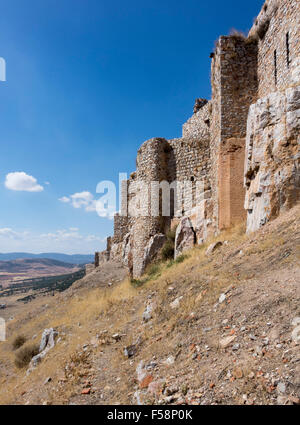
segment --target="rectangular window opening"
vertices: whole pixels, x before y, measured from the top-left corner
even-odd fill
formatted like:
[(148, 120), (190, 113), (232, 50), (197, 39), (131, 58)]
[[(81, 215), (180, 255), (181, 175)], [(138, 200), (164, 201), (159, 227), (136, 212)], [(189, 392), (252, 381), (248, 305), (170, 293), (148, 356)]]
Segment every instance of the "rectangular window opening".
[(286, 56), (287, 66), (289, 69), (290, 63), (290, 44), (289, 37), (289, 33), (290, 32), (286, 33)]
[(277, 52), (275, 49), (274, 54), (274, 72), (275, 86), (277, 86)]

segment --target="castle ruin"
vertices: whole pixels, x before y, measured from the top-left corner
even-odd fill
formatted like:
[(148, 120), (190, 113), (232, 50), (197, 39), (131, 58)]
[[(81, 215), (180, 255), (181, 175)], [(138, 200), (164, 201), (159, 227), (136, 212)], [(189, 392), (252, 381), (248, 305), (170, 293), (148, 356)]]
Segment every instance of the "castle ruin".
[[(135, 172), (122, 185), (122, 209), (114, 218), (114, 236), (108, 239), (107, 248), (103, 253), (96, 253), (95, 265), (99, 266), (103, 261), (118, 259), (124, 263), (133, 277), (140, 277), (149, 263), (153, 260), (165, 241), (166, 232), (177, 223), (175, 254), (196, 244), (200, 244), (221, 230), (245, 221), (247, 232), (255, 231), (284, 210), (290, 208), (300, 200), (300, 32), (300, 2), (296, 0), (268, 0), (264, 5), (247, 37), (237, 34), (220, 37), (211, 58), (211, 79), (212, 93), (211, 100), (197, 99), (192, 117), (183, 125), (181, 138), (174, 139), (154, 138), (144, 142), (138, 151)], [(175, 202), (174, 194), (178, 190), (171, 184), (175, 182), (189, 183), (190, 202)], [(164, 181), (171, 185), (170, 214), (162, 213), (161, 196)], [(180, 234), (189, 223), (189, 233), (185, 246), (180, 239)], [(161, 185), (159, 190), (153, 190), (153, 181)], [(158, 213), (153, 214), (153, 202), (158, 208)], [(201, 182), (202, 191), (197, 191), (197, 182)], [(132, 212), (137, 210), (141, 213), (135, 216)]]

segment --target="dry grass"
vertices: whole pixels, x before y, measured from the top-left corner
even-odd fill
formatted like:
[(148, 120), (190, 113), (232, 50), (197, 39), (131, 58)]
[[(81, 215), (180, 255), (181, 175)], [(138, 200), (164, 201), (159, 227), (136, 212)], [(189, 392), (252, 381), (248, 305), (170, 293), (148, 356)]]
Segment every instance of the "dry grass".
[(26, 340), (26, 337), (23, 335), (19, 335), (15, 337), (12, 343), (12, 346), (13, 350), (17, 350), (18, 349), (25, 344)]

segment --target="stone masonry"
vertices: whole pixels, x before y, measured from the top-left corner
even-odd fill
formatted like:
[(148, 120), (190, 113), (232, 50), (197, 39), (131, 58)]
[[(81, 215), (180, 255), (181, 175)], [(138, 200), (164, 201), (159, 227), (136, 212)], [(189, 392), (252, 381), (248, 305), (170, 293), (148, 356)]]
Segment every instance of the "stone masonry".
[[(143, 274), (148, 264), (155, 259), (165, 240), (165, 235), (170, 228), (178, 224), (175, 245), (175, 256), (190, 248), (195, 243), (200, 244), (221, 230), (245, 222), (247, 233), (256, 230), (284, 210), (300, 201), (300, 2), (296, 0), (268, 0), (263, 6), (247, 37), (238, 34), (220, 37), (212, 55), (211, 74), (212, 100), (198, 98), (195, 103), (193, 116), (183, 125), (181, 138), (174, 139), (154, 138), (143, 143), (137, 154), (137, 169), (122, 185), (122, 209), (114, 218), (114, 236), (108, 240), (107, 249), (95, 255), (95, 266), (101, 266), (103, 261), (119, 259), (127, 266), (131, 276), (137, 278)], [(169, 199), (169, 211), (165, 210), (163, 199)]]

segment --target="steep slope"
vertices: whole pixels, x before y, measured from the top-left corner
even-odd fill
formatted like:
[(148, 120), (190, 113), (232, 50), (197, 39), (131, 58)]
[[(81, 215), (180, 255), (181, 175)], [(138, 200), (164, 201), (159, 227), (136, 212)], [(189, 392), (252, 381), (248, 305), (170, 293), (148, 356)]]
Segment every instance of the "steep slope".
[[(111, 403), (208, 404), (291, 404), (300, 402), (300, 352), (298, 344), (300, 315), (300, 206), (296, 206), (257, 232), (247, 236), (238, 228), (221, 234), (216, 240), (224, 243), (210, 255), (206, 255), (208, 244), (196, 247), (182, 263), (165, 263), (150, 269), (147, 282), (136, 288), (127, 280), (119, 283), (106, 272), (104, 280), (99, 270), (95, 271), (64, 293), (48, 299), (33, 301), (26, 311), (8, 323), (8, 341), (0, 344), (0, 403), (33, 404), (107, 404)], [(25, 370), (17, 370), (13, 364), (14, 354), (11, 349), (12, 340), (20, 333), (38, 342), (44, 328), (55, 327), (60, 335), (56, 345), (33, 372), (26, 376)]]

